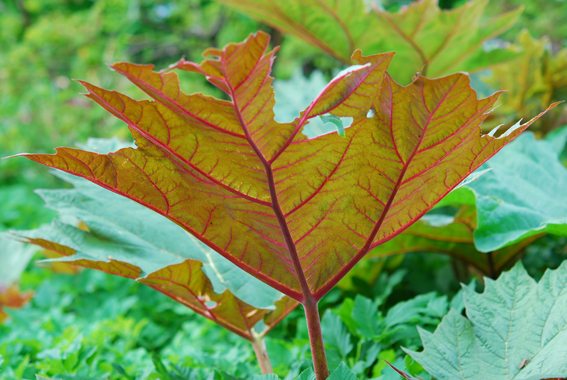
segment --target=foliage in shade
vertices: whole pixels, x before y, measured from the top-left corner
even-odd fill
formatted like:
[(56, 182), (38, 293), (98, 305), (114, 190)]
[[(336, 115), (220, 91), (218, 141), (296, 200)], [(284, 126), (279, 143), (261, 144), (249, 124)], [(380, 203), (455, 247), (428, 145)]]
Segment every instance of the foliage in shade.
[[(352, 57), (359, 66), (335, 78), (299, 117), (290, 123), (280, 124), (273, 120), (274, 95), (269, 74), (275, 51), (266, 52), (270, 40), (266, 34), (259, 32), (241, 43), (205, 51), (207, 58), (202, 64), (180, 61), (173, 67), (206, 75), (209, 81), (230, 96), (231, 101), (218, 100), (201, 94), (187, 95), (180, 91), (176, 74), (169, 72), (154, 72), (149, 65), (117, 64), (111, 66), (154, 98), (156, 102), (140, 101), (84, 83), (89, 92), (88, 97), (128, 124), (138, 147), (102, 154), (58, 147), (56, 155), (24, 154), (27, 158), (82, 177), (139, 203), (167, 217), (241, 268), (299, 302), (309, 296), (319, 300), (371, 249), (389, 240), (416, 221), (469, 175), (544, 113), (522, 125), (516, 124), (498, 138), (480, 133), (479, 125), (487, 117), (499, 94), (478, 101), (466, 75), (457, 74), (435, 80), (420, 77), (407, 87), (398, 86), (385, 72), (392, 53), (364, 57), (357, 51)], [(339, 117), (350, 117), (354, 119), (344, 138), (334, 132), (309, 140), (300, 132), (309, 119), (327, 113)]]
[(482, 17), (489, 0), (476, 0), (469, 2), (457, 9), (449, 11), (440, 9), (436, 0), (422, 0), (414, 2), (397, 13), (388, 12), (372, 1), (366, 3), (362, 0), (286, 1), (285, 6), (274, 0), (216, 0), (245, 14), (313, 45), (330, 55), (348, 64), (355, 49), (360, 49), (366, 53), (397, 52), (388, 72), (398, 81), (407, 84), (415, 73), (421, 71), (432, 77), (437, 77), (461, 71), (475, 71), (484, 69), (496, 63), (508, 61), (517, 56), (516, 52), (497, 49), (486, 51), (483, 47), (483, 43), (501, 34), (514, 25), (521, 12), (521, 8), (490, 18)]
[(558, 156), (565, 145), (565, 131), (558, 131), (555, 145), (546, 140), (536, 140), (532, 133), (524, 133), (513, 143), (484, 165), (483, 169), (491, 169), (475, 181), (455, 191), (442, 201), (441, 204), (463, 204), (476, 205), (478, 222), (474, 235), (476, 248), (483, 252), (495, 251), (515, 242), (543, 233), (567, 236), (567, 195), (564, 190), (567, 186), (567, 170), (560, 161)]
[[(326, 344), (329, 363), (331, 367), (338, 365), (342, 361), (348, 361), (351, 366), (352, 372), (358, 375), (368, 374), (367, 369), (373, 367), (374, 376), (380, 375), (386, 363), (375, 363), (376, 359), (387, 358), (385, 351), (394, 351), (386, 348), (401, 345), (414, 348), (421, 347), (421, 342), (415, 325), (434, 330), (450, 307), (462, 311), (462, 295), (457, 294), (450, 302), (447, 297), (430, 292), (396, 304), (383, 314), (381, 310), (385, 304), (379, 298), (388, 298), (387, 294), (381, 295), (374, 300), (358, 295), (354, 299), (345, 299), (338, 308), (326, 313), (323, 318), (323, 331)], [(358, 340), (357, 348), (353, 350), (355, 344)]]
[(498, 280), (485, 279), (487, 287), (482, 295), (468, 288), (464, 288), (464, 296), (466, 308), (466, 318), (456, 311), (451, 309), (433, 334), (424, 330), (420, 331), (424, 347), (423, 352), (405, 350), (434, 377), (441, 380), (508, 379), (525, 380), (567, 376), (567, 363), (564, 359), (567, 355), (567, 262), (564, 262), (557, 270), (548, 270), (539, 283), (530, 278), (520, 262), (511, 270), (502, 274)]
[[(40, 190), (40, 194), (50, 208), (60, 212), (63, 218), (72, 221), (79, 220), (84, 224), (86, 231), (56, 220), (51, 225), (30, 231), (11, 231), (11, 236), (58, 253), (66, 258), (54, 262), (66, 262), (134, 279), (163, 293), (233, 332), (250, 340), (256, 335), (264, 335), (294, 308), (298, 303), (277, 292), (235, 267), (217, 254), (193, 239), (175, 224), (146, 208), (79, 178), (58, 173), (60, 177), (75, 185), (75, 189), (53, 190)], [(253, 331), (256, 323), (263, 322), (259, 330)], [(104, 151), (104, 147), (98, 139), (97, 148)]]
[(541, 236), (540, 234), (525, 238), (514, 244), (486, 253), (477, 250), (475, 246), (474, 234), (477, 224), (476, 209), (469, 205), (464, 205), (454, 217), (442, 215), (427, 215), (400, 234), (391, 240), (375, 248), (369, 253), (368, 258), (377, 257), (382, 257), (413, 252), (438, 252), (448, 254), (473, 266), (487, 276), (494, 277), (510, 264), (521, 252), (525, 247)]
[[(520, 56), (510, 63), (496, 65), (489, 76), (481, 77), (484, 82), (494, 89), (509, 90), (500, 97), (502, 105), (493, 113), (494, 125), (515, 119), (518, 115), (535, 112), (551, 102), (567, 99), (567, 47), (554, 54), (548, 50), (549, 39), (545, 37), (538, 40), (531, 37), (528, 31), (524, 30), (519, 34), (516, 45), (511, 45), (508, 50), (520, 53)], [(546, 134), (553, 129), (567, 123), (567, 108), (562, 110), (551, 113), (537, 123), (537, 128)]]

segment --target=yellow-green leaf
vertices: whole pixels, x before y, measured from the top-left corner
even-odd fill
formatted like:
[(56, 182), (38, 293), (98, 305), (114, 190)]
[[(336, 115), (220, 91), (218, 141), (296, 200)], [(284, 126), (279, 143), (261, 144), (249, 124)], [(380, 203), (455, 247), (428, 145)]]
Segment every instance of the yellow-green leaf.
[(508, 61), (516, 56), (514, 52), (498, 49), (488, 51), (483, 48), (483, 43), (499, 35), (512, 27), (520, 15), (522, 8), (489, 18), (483, 16), (488, 0), (473, 0), (454, 10), (443, 10), (439, 8), (437, 0), (422, 0), (413, 2), (396, 13), (386, 11), (374, 3), (361, 0), (288, 0), (283, 3), (276, 0), (216, 0), (245, 14), (313, 45), (330, 55), (348, 64), (351, 56), (357, 48), (368, 54), (396, 51), (389, 73), (397, 80), (407, 84), (417, 71), (432, 77), (437, 77), (461, 71), (474, 71), (481, 70), (500, 62)]

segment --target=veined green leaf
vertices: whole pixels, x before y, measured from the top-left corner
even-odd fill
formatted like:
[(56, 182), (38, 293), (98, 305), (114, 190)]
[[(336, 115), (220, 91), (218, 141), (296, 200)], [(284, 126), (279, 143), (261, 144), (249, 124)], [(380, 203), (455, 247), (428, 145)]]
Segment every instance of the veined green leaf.
[[(120, 246), (128, 249), (115, 249), (112, 258), (138, 266), (144, 275), (154, 272), (168, 265), (180, 263), (186, 259), (193, 259), (203, 263), (203, 269), (210, 279), (220, 295), (226, 287), (240, 299), (256, 307), (270, 309), (283, 295), (230, 263), (220, 255), (199, 242), (172, 222), (148, 209), (82, 179), (58, 171), (54, 174), (74, 185), (75, 190), (38, 190), (39, 195), (44, 199), (48, 207), (60, 212), (64, 217), (76, 219), (86, 224), (90, 232), (105, 241), (120, 242)], [(73, 259), (80, 259), (80, 256), (73, 256)], [(157, 250), (160, 254), (156, 255)]]
[(567, 377), (567, 267), (566, 261), (556, 270), (548, 270), (538, 284), (530, 278), (520, 262), (511, 270), (502, 274), (496, 281), (486, 278), (486, 289), (481, 295), (464, 286), (464, 293), (467, 317), (466, 318), (452, 308), (433, 334), (420, 329), (424, 348), (422, 352), (405, 350), (434, 377), (441, 380), (477, 380), (491, 379), (538, 380), (544, 378)]

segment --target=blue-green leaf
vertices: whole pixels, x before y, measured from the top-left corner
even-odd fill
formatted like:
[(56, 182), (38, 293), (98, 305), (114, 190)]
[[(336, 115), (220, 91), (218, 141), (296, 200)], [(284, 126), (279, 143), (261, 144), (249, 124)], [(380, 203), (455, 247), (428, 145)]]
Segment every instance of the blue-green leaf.
[(312, 368), (307, 368), (309, 369), (304, 370), (296, 380), (316, 380), (316, 376)]
[(526, 131), (484, 165), (481, 169), (492, 169), (476, 180), (451, 193), (441, 204), (459, 203), (466, 204), (476, 201), (478, 224), (474, 234), (475, 245), (479, 251), (490, 252), (531, 236), (544, 232), (567, 237), (567, 169), (559, 160), (557, 151), (559, 146), (564, 144), (562, 138), (557, 146), (545, 140), (536, 140), (532, 133)]
[(33, 255), (38, 249), (34, 247), (28, 246), (24, 244), (13, 240), (3, 239), (0, 236), (0, 285), (6, 287), (11, 285), (18, 280), (30, 261)]
[(358, 380), (354, 373), (348, 368), (345, 363), (340, 363), (340, 365), (333, 371), (328, 379), (329, 380)]
[(567, 282), (567, 260), (556, 270), (548, 270), (540, 282), (536, 283), (519, 263), (511, 270), (505, 273), (496, 281), (485, 279), (486, 287), (484, 293), (480, 294), (465, 286), (464, 289), (467, 319), (452, 308), (433, 334), (420, 329), (424, 352), (405, 350), (433, 376), (438, 379), (493, 380), (532, 380), (567, 376)]
[[(329, 354), (334, 351), (338, 354), (341, 360), (345, 360), (353, 348), (353, 344), (351, 342), (351, 337), (346, 327), (342, 322), (339, 316), (330, 312), (326, 312), (322, 320), (322, 329), (325, 345), (333, 350)], [(332, 364), (332, 356), (328, 359)]]

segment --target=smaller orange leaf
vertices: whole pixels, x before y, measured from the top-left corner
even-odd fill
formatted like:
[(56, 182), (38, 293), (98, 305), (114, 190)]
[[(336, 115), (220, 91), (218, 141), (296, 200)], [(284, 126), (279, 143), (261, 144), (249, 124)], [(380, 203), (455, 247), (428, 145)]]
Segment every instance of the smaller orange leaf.
[(24, 306), (33, 296), (33, 292), (29, 291), (23, 292), (20, 291), (18, 286), (14, 285), (10, 286), (6, 286), (0, 285), (0, 323), (4, 321), (7, 318), (7, 314), (3, 310), (3, 308), (20, 308)]
[(368, 254), (367, 259), (416, 252), (425, 253), (430, 252), (447, 254), (464, 262), (474, 267), (484, 275), (496, 278), (503, 269), (511, 266), (518, 257), (519, 253), (528, 245), (543, 235), (541, 234), (529, 237), (518, 242), (489, 253), (481, 252), (475, 248), (473, 235), (476, 227), (476, 211), (474, 207), (464, 205), (452, 219), (437, 226), (432, 218), (425, 217), (415, 223), (399, 235), (385, 243), (375, 248)]

